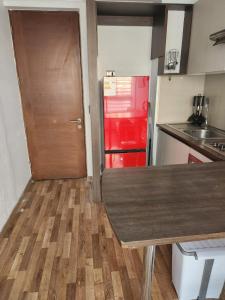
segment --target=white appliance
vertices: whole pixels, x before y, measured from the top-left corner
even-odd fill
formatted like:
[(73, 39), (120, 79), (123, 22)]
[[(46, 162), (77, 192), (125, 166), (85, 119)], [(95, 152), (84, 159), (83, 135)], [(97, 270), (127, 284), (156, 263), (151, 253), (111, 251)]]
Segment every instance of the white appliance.
[(218, 240), (211, 240), (174, 244), (172, 250), (172, 280), (180, 300), (186, 300), (212, 298), (219, 299), (221, 293), (225, 282), (225, 239)]

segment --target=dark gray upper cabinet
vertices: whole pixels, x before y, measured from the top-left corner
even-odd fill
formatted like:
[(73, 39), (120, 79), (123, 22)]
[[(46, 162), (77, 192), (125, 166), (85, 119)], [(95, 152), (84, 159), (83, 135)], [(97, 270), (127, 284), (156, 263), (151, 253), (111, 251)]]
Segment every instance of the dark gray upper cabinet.
[(165, 5), (163, 11), (158, 15), (154, 17), (153, 25), (152, 44), (151, 59), (159, 58), (159, 75), (168, 74), (187, 74), (187, 67), (189, 52), (191, 30), (193, 5)]

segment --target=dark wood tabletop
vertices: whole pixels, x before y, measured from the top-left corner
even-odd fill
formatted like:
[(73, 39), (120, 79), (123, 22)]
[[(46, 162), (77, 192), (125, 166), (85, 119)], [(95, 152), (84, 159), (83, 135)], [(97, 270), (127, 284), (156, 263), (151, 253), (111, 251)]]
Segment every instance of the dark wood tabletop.
[(181, 165), (160, 167), (138, 168), (112, 169), (105, 170), (102, 177), (102, 193), (103, 199), (108, 216), (115, 233), (122, 245), (126, 247), (138, 247), (207, 239), (212, 238), (225, 238), (225, 162), (213, 162), (213, 163), (190, 165)]

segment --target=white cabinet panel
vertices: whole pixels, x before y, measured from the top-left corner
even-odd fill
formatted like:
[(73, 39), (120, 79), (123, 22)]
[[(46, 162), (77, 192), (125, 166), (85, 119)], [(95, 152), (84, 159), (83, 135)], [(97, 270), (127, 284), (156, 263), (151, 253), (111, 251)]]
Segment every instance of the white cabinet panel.
[[(184, 23), (185, 11), (180, 11), (170, 10), (168, 11), (167, 28), (166, 42), (165, 61), (164, 72), (165, 74), (170, 73), (180, 73), (180, 67), (181, 53), (182, 47), (183, 33)], [(168, 54), (170, 50), (177, 50), (179, 54), (178, 55), (178, 64), (177, 64), (175, 69), (173, 70), (168, 70), (166, 66), (168, 63)]]
[(169, 165), (180, 164), (184, 164), (188, 163), (188, 158), (190, 150), (190, 147), (184, 144), (176, 139), (165, 133), (160, 130), (159, 131), (158, 141), (157, 154), (157, 165)]
[(212, 162), (213, 161), (195, 150), (176, 139), (167, 134), (160, 130), (159, 131), (158, 136), (157, 153), (156, 158), (157, 156), (156, 165), (161, 166), (166, 165), (183, 164), (187, 164), (189, 161), (189, 154), (191, 155), (198, 160), (204, 163)]
[(190, 74), (211, 73), (225, 71), (225, 46), (224, 44), (213, 46), (213, 42), (209, 40), (209, 35), (219, 31), (225, 29), (225, 0), (218, 0), (214, 1), (210, 0), (199, 0), (194, 6), (192, 26), (190, 49), (189, 58), (188, 69), (188, 73)]

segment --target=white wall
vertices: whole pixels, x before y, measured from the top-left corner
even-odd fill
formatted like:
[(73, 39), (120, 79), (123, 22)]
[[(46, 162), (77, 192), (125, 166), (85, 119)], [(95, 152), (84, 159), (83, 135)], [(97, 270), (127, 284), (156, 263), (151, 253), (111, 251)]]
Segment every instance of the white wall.
[(208, 75), (206, 76), (205, 85), (205, 95), (210, 98), (209, 99), (210, 103), (209, 104), (209, 125), (210, 125), (214, 126), (223, 130), (225, 130), (225, 74), (220, 74), (218, 75)]
[(204, 84), (205, 76), (171, 76), (173, 77), (166, 76), (162, 76), (158, 78), (158, 97), (157, 101), (158, 105), (156, 123), (167, 123), (186, 122), (188, 118), (192, 112), (192, 106), (193, 96), (199, 94), (199, 93), (204, 94)]
[(105, 75), (106, 70), (113, 70), (116, 72), (116, 76), (122, 76), (143, 75), (150, 76), (150, 69), (151, 61), (150, 59), (152, 27), (138, 26), (98, 26), (98, 76), (100, 81)]
[(91, 130), (91, 123), (89, 111), (89, 97), (88, 74), (88, 63), (87, 40), (87, 35), (86, 12), (86, 0), (24, 0), (3, 0), (4, 5), (10, 9), (18, 9), (43, 10), (71, 10), (78, 11), (80, 16), (80, 27), (81, 49), (82, 68), (83, 84), (83, 96), (84, 108), (85, 126), (86, 148), (87, 170), (87, 175), (92, 177), (93, 173), (92, 153)]
[(13, 48), (7, 10), (3, 6), (1, 1), (0, 3), (0, 66), (1, 70), (0, 75), (0, 136), (1, 140), (0, 145), (0, 231), (6, 221), (13, 208), (17, 202), (31, 176), (24, 127), (21, 106), (21, 102), (16, 72)]
[(157, 124), (172, 123), (181, 123), (186, 122), (188, 118), (192, 113), (192, 106), (193, 96), (199, 94), (199, 93), (204, 94), (204, 88), (205, 76), (174, 76), (157, 76), (157, 89), (155, 93), (155, 118), (153, 126), (154, 129), (152, 147), (152, 164), (156, 165), (157, 158), (158, 136), (158, 129)]

